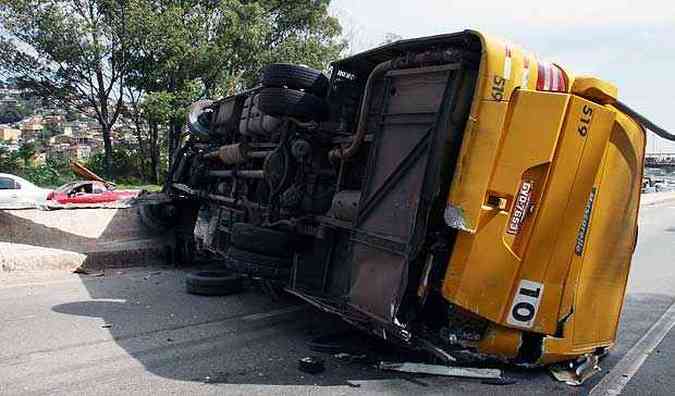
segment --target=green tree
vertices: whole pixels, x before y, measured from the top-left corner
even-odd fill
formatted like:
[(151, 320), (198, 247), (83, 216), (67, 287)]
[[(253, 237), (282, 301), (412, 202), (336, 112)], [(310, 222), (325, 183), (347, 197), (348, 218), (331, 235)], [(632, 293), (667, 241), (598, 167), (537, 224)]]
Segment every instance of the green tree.
[(0, 124), (12, 124), (21, 121), (24, 117), (20, 108), (15, 104), (9, 104), (0, 106)]
[(76, 180), (76, 177), (70, 168), (69, 161), (62, 159), (57, 160), (48, 160), (47, 163), (32, 167), (23, 168), (17, 172), (21, 177), (23, 177), (39, 186), (50, 187), (57, 187), (71, 181)]
[[(181, 129), (185, 124), (185, 110), (195, 99), (222, 96), (234, 93), (255, 82), (259, 70), (264, 64), (274, 62), (302, 63), (321, 69), (331, 60), (338, 56), (345, 44), (340, 38), (341, 27), (336, 19), (328, 15), (329, 0), (194, 0), (132, 0), (127, 7), (127, 28), (129, 32), (129, 53), (130, 73), (128, 77), (129, 86), (141, 96), (152, 93), (162, 95), (161, 108), (167, 105), (173, 110), (163, 114), (168, 130), (169, 154), (176, 148)], [(157, 104), (156, 95), (151, 101)]]
[(174, 119), (178, 117), (176, 110), (173, 106), (176, 101), (176, 97), (170, 93), (164, 91), (159, 92), (152, 92), (147, 94), (142, 104), (142, 110), (148, 125), (148, 152), (150, 160), (151, 180), (154, 183), (158, 183), (160, 179), (160, 135), (159, 131), (161, 125), (167, 125)]
[(19, 159), (17, 152), (11, 152), (0, 140), (0, 173), (15, 173), (17, 168), (17, 164)]
[(30, 167), (31, 163), (31, 160), (36, 153), (36, 146), (32, 143), (23, 143), (19, 148), (17, 153), (19, 157), (23, 162), (26, 168)]
[(173, 106), (175, 99), (173, 95), (165, 91), (151, 92), (141, 95), (138, 91), (130, 90), (128, 97), (129, 105), (124, 115), (134, 123), (134, 132), (137, 143), (137, 161), (142, 179), (156, 184), (160, 181), (162, 169), (161, 151), (163, 138), (167, 134), (161, 134), (162, 127), (167, 125), (176, 114), (176, 110)]
[(111, 130), (120, 113), (122, 105), (122, 91), (127, 69), (125, 37), (125, 9), (127, 0), (0, 0), (0, 23), (3, 27), (4, 33), (0, 40), (0, 70), (5, 78), (12, 77), (18, 86), (66, 107), (82, 111), (93, 110), (102, 130), (105, 152), (106, 174), (111, 178), (113, 172)]
[[(135, 149), (131, 147), (116, 146), (113, 151), (113, 155), (116, 166), (118, 177), (127, 179), (139, 177), (139, 170), (133, 157)], [(105, 170), (105, 157), (103, 153), (96, 153), (91, 157), (87, 163), (87, 167), (95, 173), (100, 174)]]

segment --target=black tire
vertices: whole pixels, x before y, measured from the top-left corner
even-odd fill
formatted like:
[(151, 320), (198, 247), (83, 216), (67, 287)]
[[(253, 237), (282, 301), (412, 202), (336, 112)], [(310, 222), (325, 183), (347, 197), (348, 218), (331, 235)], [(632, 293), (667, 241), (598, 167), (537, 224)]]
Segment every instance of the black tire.
[(311, 374), (317, 374), (325, 371), (325, 365), (324, 360), (319, 358), (313, 357), (305, 357), (298, 360), (299, 366), (299, 370)]
[(268, 279), (281, 280), (288, 279), (290, 275), (290, 267), (293, 262), (289, 259), (279, 258), (250, 252), (233, 247), (228, 250), (226, 265), (227, 268), (234, 272), (245, 274), (254, 277), (258, 277)]
[(305, 120), (326, 121), (329, 117), (329, 107), (326, 101), (310, 93), (284, 88), (264, 88), (256, 97), (258, 107), (262, 112), (271, 116), (280, 117), (288, 116)]
[(304, 90), (319, 97), (326, 97), (329, 87), (329, 80), (321, 71), (300, 65), (277, 63), (279, 64), (269, 64), (263, 68), (261, 78), (261, 84), (266, 87), (287, 88), (299, 90)]
[(293, 254), (293, 237), (290, 233), (267, 228), (260, 227), (245, 223), (236, 223), (232, 225), (231, 240), (231, 245), (242, 250), (270, 256), (285, 257), (291, 257)]
[(235, 275), (228, 271), (200, 271), (186, 274), (186, 291), (191, 294), (211, 296), (222, 296), (237, 293), (243, 291), (243, 280), (241, 276)]
[(162, 233), (169, 230), (176, 226), (177, 222), (175, 214), (176, 208), (167, 204), (160, 204), (155, 203), (151, 204), (141, 204), (137, 209), (137, 213), (141, 224), (150, 231)]

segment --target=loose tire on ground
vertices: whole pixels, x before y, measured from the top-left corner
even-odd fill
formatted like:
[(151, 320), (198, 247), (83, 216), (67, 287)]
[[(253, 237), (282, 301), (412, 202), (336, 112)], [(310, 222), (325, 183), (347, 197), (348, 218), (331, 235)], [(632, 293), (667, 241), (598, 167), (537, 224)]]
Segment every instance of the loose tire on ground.
[(261, 84), (266, 87), (270, 87), (281, 88), (285, 87), (298, 90), (304, 90), (319, 97), (326, 97), (329, 87), (329, 80), (321, 71), (303, 66), (291, 64), (282, 64), (278, 63), (267, 65), (263, 68), (261, 78)]
[(275, 117), (282, 117), (287, 116), (305, 120), (326, 121), (329, 117), (329, 106), (325, 100), (310, 93), (284, 88), (263, 88), (256, 97), (258, 107), (262, 112)]
[(231, 241), (231, 245), (242, 250), (270, 256), (287, 257), (291, 257), (293, 253), (293, 237), (290, 233), (257, 226), (245, 223), (236, 223), (232, 226)]
[(210, 296), (222, 296), (241, 292), (243, 288), (243, 280), (241, 276), (233, 274), (228, 271), (200, 271), (186, 274), (186, 291), (191, 294)]

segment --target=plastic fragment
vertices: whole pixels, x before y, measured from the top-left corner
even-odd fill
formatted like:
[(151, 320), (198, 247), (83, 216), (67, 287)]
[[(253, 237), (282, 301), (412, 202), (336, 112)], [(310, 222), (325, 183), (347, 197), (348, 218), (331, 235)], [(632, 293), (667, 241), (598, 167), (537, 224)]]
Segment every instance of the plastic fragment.
[(437, 365), (407, 362), (400, 363), (394, 362), (380, 362), (378, 368), (384, 370), (389, 370), (412, 373), (458, 377), (492, 379), (501, 378), (501, 370), (497, 369), (472, 368)]

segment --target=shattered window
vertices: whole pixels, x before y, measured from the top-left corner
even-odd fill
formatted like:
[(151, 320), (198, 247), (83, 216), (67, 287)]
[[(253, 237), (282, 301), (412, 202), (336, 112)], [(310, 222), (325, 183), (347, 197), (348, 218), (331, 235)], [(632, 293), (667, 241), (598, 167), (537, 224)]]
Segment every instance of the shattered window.
[(100, 194), (105, 192), (105, 189), (103, 185), (96, 183), (94, 184), (93, 185), (93, 193), (96, 194)]

